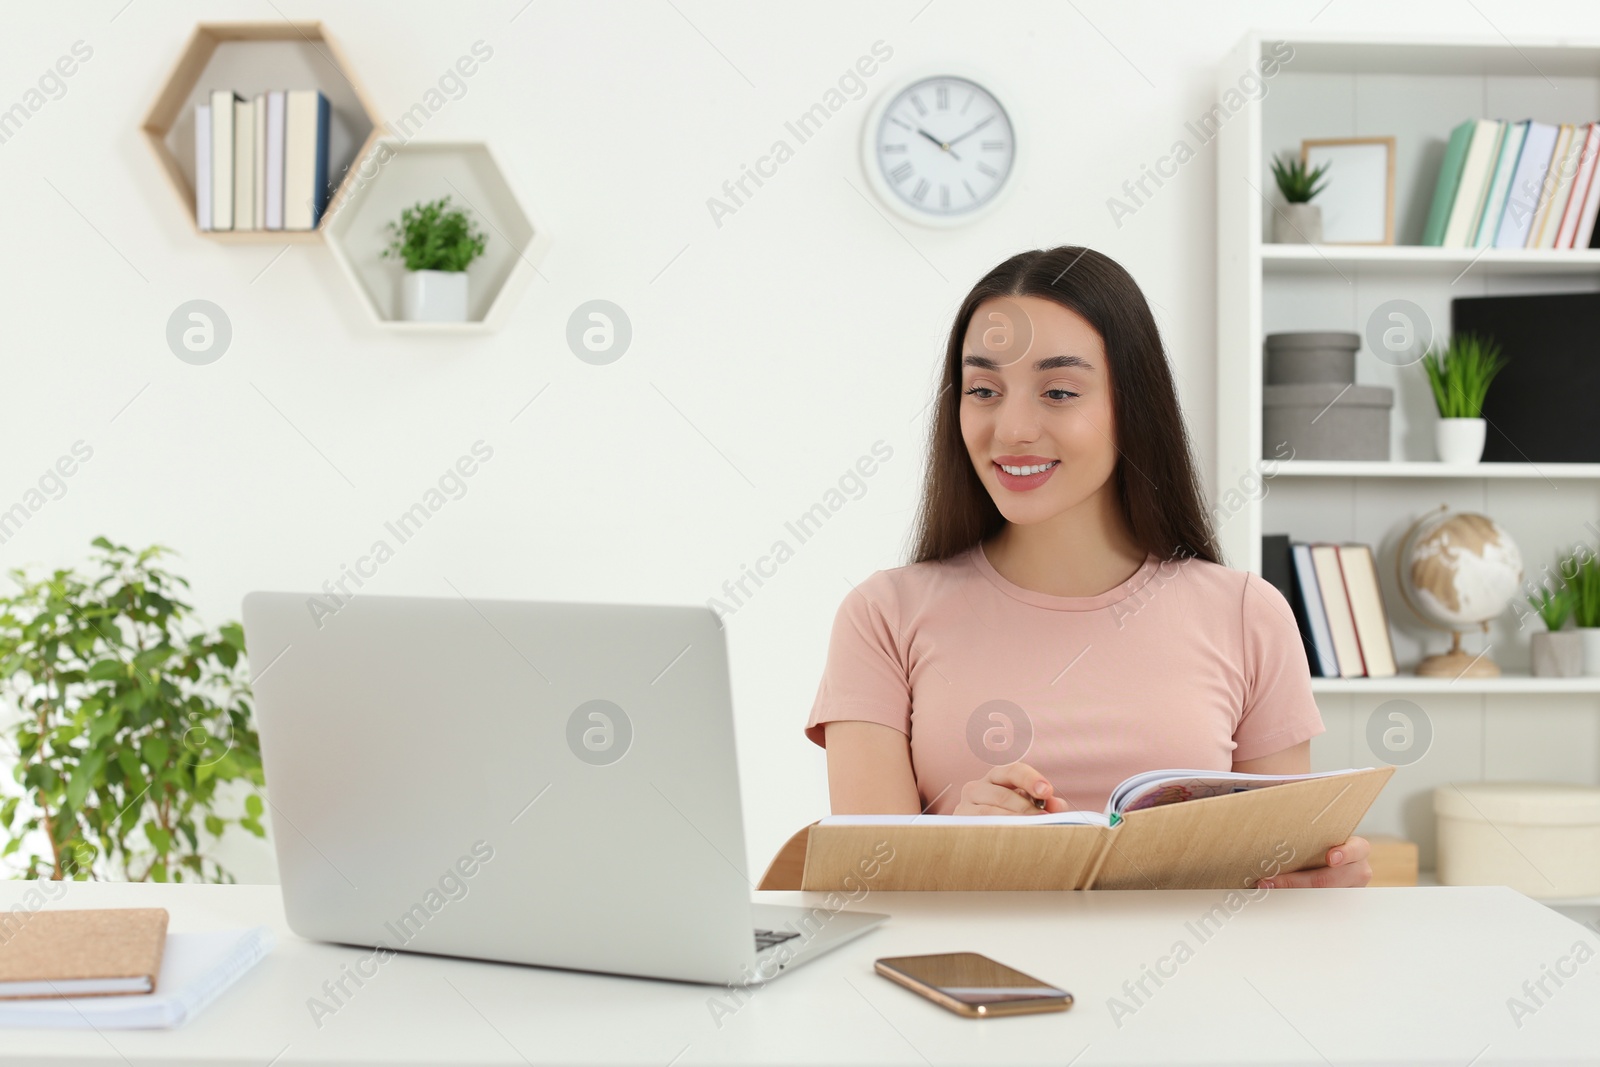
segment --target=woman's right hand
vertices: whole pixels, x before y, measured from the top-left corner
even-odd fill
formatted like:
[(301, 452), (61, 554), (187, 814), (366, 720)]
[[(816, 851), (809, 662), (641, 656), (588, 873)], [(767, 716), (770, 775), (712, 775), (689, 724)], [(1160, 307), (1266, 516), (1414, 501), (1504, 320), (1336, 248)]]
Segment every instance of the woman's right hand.
[[(1026, 764), (1018, 762), (993, 768), (983, 779), (968, 782), (962, 787), (960, 799), (952, 814), (959, 815), (1016, 815), (1023, 816), (1068, 811), (1068, 804), (1055, 794), (1052, 786), (1044, 776)], [(1034, 798), (1045, 800), (1045, 805), (1041, 808), (1034, 802)]]

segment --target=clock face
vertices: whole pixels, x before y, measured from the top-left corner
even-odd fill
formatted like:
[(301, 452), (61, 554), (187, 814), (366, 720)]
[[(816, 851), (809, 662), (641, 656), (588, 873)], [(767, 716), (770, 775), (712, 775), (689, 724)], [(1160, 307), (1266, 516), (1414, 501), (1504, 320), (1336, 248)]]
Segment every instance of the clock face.
[(1005, 187), (1015, 160), (1014, 130), (1008, 113), (987, 89), (970, 80), (955, 76), (935, 76), (919, 80), (898, 91), (883, 109), (870, 143), (881, 181), (875, 183), (902, 213), (931, 220), (956, 221), (972, 215), (989, 205)]

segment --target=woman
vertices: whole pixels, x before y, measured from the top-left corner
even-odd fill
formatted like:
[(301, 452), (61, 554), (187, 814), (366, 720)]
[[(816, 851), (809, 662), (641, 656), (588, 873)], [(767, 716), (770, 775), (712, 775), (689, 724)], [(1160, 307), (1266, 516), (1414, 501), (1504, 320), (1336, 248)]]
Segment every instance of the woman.
[[(1090, 249), (1063, 247), (1015, 255), (982, 278), (960, 307), (949, 338), (911, 565), (873, 574), (847, 596), (835, 619), (827, 665), (805, 732), (826, 749), (833, 812), (1016, 815), (1103, 808), (1114, 785), (1138, 771), (1174, 767), (1292, 775), (1309, 772), (1309, 739), (1324, 730), (1310, 687), (1307, 660), (1291, 610), (1281, 594), (1261, 577), (1221, 566), (1157, 327), (1139, 287), (1117, 263)], [(1354, 836), (1328, 852), (1325, 867), (1275, 875), (1262, 886), (1360, 886), (1370, 879), (1367, 841)]]

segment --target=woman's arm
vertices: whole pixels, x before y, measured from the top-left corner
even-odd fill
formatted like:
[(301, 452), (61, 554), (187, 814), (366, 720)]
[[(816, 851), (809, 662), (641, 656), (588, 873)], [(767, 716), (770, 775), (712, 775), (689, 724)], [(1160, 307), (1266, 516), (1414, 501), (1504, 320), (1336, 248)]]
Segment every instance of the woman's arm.
[(1310, 741), (1308, 740), (1292, 747), (1267, 756), (1245, 761), (1235, 761), (1232, 770), (1238, 773), (1280, 775), (1305, 774), (1310, 772)]
[[(831, 721), (824, 726), (829, 776), (832, 814), (920, 814), (924, 809), (915, 778), (908, 737), (897, 730), (872, 721)], [(960, 815), (1031, 815), (1068, 811), (1065, 801), (1054, 794), (1053, 786), (1033, 768), (1021, 762), (992, 768), (984, 778), (963, 785), (952, 813)]]
[[(1345, 842), (1330, 849), (1322, 867), (1277, 874), (1256, 884), (1262, 888), (1283, 888), (1361, 887), (1367, 885), (1371, 878), (1371, 868), (1368, 859), (1370, 844), (1365, 838), (1351, 837)], [(1240, 773), (1263, 774), (1304, 774), (1310, 771), (1310, 740), (1268, 756), (1234, 763), (1233, 770)]]
[(832, 721), (824, 726), (832, 814), (920, 814), (921, 806), (912, 765), (909, 738), (898, 730), (875, 722), (857, 721)]

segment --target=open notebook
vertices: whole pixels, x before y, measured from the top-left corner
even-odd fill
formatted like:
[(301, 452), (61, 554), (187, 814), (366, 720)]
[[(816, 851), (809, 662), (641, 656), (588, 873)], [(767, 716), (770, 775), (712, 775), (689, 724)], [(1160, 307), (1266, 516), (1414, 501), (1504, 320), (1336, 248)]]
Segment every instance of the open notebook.
[(1016, 816), (860, 815), (828, 816), (810, 828), (801, 887), (806, 890), (850, 889), (870, 870), (873, 890), (1009, 890), (1171, 888), (1244, 888), (1269, 875), (1322, 865), (1328, 849), (1349, 837), (1393, 772), (1392, 766), (1286, 776), (1175, 769), (1142, 772), (1115, 787), (1104, 810)]
[(1141, 772), (1125, 779), (1114, 788), (1104, 811), (1072, 811), (1022, 816), (1000, 815), (978, 816), (930, 815), (848, 815), (823, 817), (817, 825), (1083, 825), (1114, 826), (1128, 813), (1164, 805), (1254, 790), (1302, 780), (1324, 778), (1353, 773), (1356, 769), (1298, 775), (1262, 775), (1189, 769), (1169, 769)]

